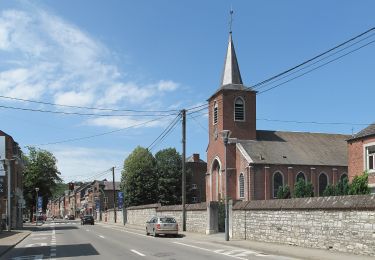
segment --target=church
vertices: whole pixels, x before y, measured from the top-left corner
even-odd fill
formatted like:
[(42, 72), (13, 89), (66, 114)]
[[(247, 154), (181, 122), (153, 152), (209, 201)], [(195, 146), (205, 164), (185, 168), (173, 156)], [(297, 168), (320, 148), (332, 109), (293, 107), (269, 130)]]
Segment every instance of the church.
[(233, 201), (267, 200), (276, 198), (279, 187), (287, 184), (292, 192), (297, 179), (301, 178), (312, 183), (314, 190), (314, 196), (321, 196), (328, 185), (335, 184), (341, 179), (348, 176), (347, 143), (348, 135), (319, 133), (258, 130), (256, 126), (256, 91), (249, 87), (244, 86), (241, 75), (232, 38), (232, 34), (230, 31), (227, 50), (220, 87), (216, 90), (208, 100), (209, 110), (209, 140), (207, 152), (206, 201), (218, 201), (224, 199), (226, 194)]

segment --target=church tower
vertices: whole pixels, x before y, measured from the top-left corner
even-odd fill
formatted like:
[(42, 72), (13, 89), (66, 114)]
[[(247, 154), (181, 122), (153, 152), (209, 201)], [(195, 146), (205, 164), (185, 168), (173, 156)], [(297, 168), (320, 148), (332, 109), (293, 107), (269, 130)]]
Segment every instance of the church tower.
[[(222, 130), (231, 130), (231, 138), (236, 138), (240, 140), (256, 140), (256, 91), (244, 86), (241, 75), (236, 55), (232, 37), (232, 33), (230, 30), (228, 44), (220, 86), (212, 96), (208, 99), (209, 107), (209, 142), (207, 152), (207, 174), (206, 189), (207, 201), (213, 201), (220, 200), (223, 196), (225, 188), (224, 183), (224, 179), (222, 173), (225, 166), (224, 149), (224, 144), (221, 136)], [(229, 168), (235, 169), (235, 159), (227, 157), (227, 164)], [(235, 154), (235, 146), (231, 145), (228, 149), (228, 154)], [(227, 190), (229, 194), (234, 191)]]

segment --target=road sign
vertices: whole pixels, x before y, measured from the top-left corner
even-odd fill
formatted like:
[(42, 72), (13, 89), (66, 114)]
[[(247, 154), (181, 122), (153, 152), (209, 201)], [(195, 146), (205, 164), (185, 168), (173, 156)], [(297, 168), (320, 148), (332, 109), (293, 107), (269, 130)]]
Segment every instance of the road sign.
[(118, 208), (121, 209), (123, 208), (124, 194), (123, 192), (118, 192)]
[(95, 203), (95, 207), (97, 212), (99, 212), (100, 208), (100, 202), (98, 199)]
[(0, 176), (5, 176), (6, 174), (5, 168), (3, 163), (4, 162), (0, 160)]
[(6, 143), (5, 136), (0, 136), (0, 160), (2, 160), (6, 159)]
[(39, 196), (38, 199), (38, 212), (42, 212), (43, 200), (42, 196)]
[(4, 177), (0, 177), (0, 195), (4, 195), (5, 193), (5, 192)]

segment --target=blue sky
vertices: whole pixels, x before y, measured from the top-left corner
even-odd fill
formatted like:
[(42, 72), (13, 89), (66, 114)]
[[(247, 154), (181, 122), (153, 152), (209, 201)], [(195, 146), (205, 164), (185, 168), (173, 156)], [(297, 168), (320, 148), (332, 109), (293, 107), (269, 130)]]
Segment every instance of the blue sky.
[[(27, 1), (1, 0), (0, 5), (0, 97), (0, 106), (74, 113), (96, 114), (91, 116), (44, 113), (0, 107), (1, 129), (11, 135), (22, 146), (33, 145), (53, 152), (58, 160), (58, 166), (65, 181), (75, 181), (111, 177), (109, 173), (98, 174), (117, 165), (116, 177), (119, 181), (122, 162), (137, 145), (148, 147), (174, 118), (174, 114), (146, 124), (158, 116), (140, 116), (140, 112), (109, 112), (18, 101), (7, 97), (74, 106), (144, 111), (168, 111), (172, 114), (181, 109), (202, 105), (219, 86), (228, 37), (229, 9), (234, 8), (233, 37), (244, 85), (251, 86), (298, 64), (374, 26), (375, 1), (288, 1), (199, 1), (139, 0), (135, 1), (51, 0)], [(323, 67), (257, 97), (257, 128), (262, 129), (352, 134), (374, 121), (373, 113), (375, 52), (375, 43), (365, 47)], [(205, 151), (208, 143), (207, 116), (204, 112), (193, 118), (187, 117), (187, 154), (200, 153), (202, 159), (206, 159)], [(167, 147), (174, 147), (181, 152), (181, 126), (177, 125), (165, 139), (152, 149), (153, 153)], [(348, 124), (316, 124), (268, 121), (262, 119), (288, 121), (344, 122)], [(128, 116), (102, 117), (97, 114), (111, 114), (120, 113)], [(66, 141), (95, 135), (100, 136), (74, 141)], [(375, 39), (372, 35), (365, 43)]]

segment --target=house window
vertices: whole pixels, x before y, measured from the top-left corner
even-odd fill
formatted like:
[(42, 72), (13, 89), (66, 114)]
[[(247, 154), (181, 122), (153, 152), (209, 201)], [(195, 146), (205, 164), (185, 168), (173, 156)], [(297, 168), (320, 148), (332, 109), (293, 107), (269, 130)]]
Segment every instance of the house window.
[(197, 203), (198, 202), (198, 198), (196, 197), (192, 197), (192, 201), (193, 203)]
[(322, 196), (324, 191), (326, 188), (328, 184), (328, 178), (326, 174), (325, 173), (321, 173), (319, 177), (319, 196)]
[(239, 177), (239, 196), (240, 198), (244, 198), (244, 175), (242, 172)]
[(305, 183), (306, 179), (306, 178), (303, 172), (299, 172), (296, 177), (296, 179), (297, 183), (299, 179), (302, 179)]
[(216, 101), (214, 102), (213, 113), (213, 124), (217, 124), (218, 120), (218, 106)]
[(244, 101), (241, 97), (238, 97), (235, 101), (235, 105), (234, 110), (235, 116), (234, 114), (235, 121), (243, 121), (245, 120), (245, 116)]
[(280, 172), (276, 172), (273, 176), (273, 198), (277, 198), (277, 194), (280, 186), (281, 188), (283, 185), (283, 176)]
[(374, 172), (375, 170), (375, 145), (371, 146), (366, 147), (366, 170), (368, 170), (370, 172)]
[(197, 184), (192, 184), (192, 188), (190, 189), (195, 190), (197, 189)]

